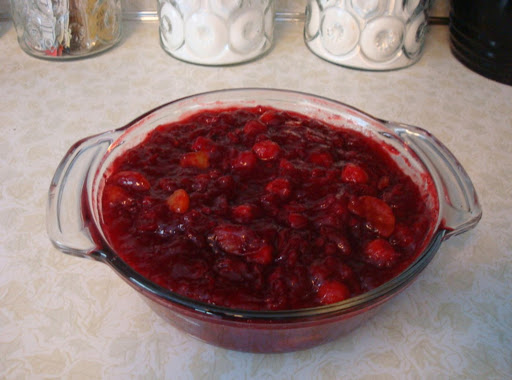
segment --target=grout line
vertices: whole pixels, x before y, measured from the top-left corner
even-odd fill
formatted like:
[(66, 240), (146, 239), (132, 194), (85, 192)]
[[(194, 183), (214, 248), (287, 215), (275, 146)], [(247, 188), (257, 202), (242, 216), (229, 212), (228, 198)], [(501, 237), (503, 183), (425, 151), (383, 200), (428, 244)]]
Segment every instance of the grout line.
[[(158, 16), (157, 11), (124, 11), (123, 14), (123, 20), (128, 21), (158, 21)], [(276, 12), (275, 20), (278, 21), (301, 22), (305, 22), (305, 14), (300, 12)], [(449, 17), (429, 17), (429, 24), (434, 25), (449, 25)], [(9, 12), (0, 12), (0, 21), (9, 21), (11, 18)]]

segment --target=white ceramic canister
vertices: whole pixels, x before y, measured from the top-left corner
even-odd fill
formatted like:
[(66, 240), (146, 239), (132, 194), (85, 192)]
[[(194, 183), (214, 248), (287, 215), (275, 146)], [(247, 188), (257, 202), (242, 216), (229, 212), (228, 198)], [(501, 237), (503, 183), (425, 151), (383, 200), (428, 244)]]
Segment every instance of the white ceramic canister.
[(268, 51), (272, 45), (275, 13), (275, 7), (274, 0), (159, 0), (158, 12), (160, 25), (160, 39), (162, 48), (175, 58), (192, 63), (207, 65), (225, 65), (241, 63), (256, 59)]
[(426, 35), (428, 10), (430, 6), (430, 0), (308, 0), (306, 8), (306, 20), (304, 30), (305, 43), (313, 53), (330, 62), (348, 67), (366, 70), (392, 70), (409, 66), (418, 61), (422, 53)]

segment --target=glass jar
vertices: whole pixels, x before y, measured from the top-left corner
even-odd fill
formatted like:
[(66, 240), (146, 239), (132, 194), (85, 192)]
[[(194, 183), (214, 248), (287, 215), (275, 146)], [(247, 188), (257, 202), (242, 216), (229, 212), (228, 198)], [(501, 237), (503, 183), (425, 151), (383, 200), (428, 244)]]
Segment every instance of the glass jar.
[(20, 47), (27, 53), (35, 57), (51, 59), (75, 59), (99, 53), (115, 45), (121, 39), (121, 0), (11, 0), (11, 6), (12, 16), (17, 33)]
[(227, 65), (245, 62), (258, 58), (268, 51), (272, 45), (275, 13), (275, 0), (160, 0), (158, 8), (160, 39), (162, 48), (173, 57), (188, 62), (207, 65)]
[(344, 66), (358, 69), (379, 71), (397, 69), (409, 66), (418, 61), (423, 49), (427, 28), (427, 13), (430, 4), (430, 0), (406, 0), (400, 1), (378, 0), (308, 0), (306, 10), (306, 20), (304, 32), (305, 43), (313, 53), (330, 62)]

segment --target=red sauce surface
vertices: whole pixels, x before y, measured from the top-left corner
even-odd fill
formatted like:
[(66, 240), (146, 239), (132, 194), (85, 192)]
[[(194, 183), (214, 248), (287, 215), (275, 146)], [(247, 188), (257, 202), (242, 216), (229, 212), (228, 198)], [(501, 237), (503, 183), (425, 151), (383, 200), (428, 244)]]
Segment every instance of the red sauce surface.
[(428, 232), (432, 217), (417, 187), (396, 165), (380, 145), (355, 131), (335, 128), (302, 115), (260, 107), (242, 109), (203, 111), (179, 122), (159, 126), (139, 145), (117, 158), (111, 168), (102, 195), (103, 229), (112, 247), (128, 265), (155, 283), (185, 296), (208, 303), (236, 308), (260, 310), (283, 310), (317, 306), (341, 301), (377, 287), (403, 271), (416, 256)]

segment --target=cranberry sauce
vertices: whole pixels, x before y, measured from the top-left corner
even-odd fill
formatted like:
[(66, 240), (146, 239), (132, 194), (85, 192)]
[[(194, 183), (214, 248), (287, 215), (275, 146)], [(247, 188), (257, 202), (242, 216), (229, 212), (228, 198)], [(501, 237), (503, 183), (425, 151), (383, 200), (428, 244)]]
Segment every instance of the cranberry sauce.
[(159, 126), (140, 144), (116, 159), (109, 172), (102, 195), (103, 229), (113, 248), (128, 265), (152, 281), (177, 293), (203, 302), (235, 308), (259, 310), (281, 310), (311, 307), (338, 302), (373, 289), (402, 272), (416, 256), (428, 232), (432, 217), (416, 185), (396, 165), (380, 145), (355, 131), (335, 128), (305, 116), (264, 107), (203, 111), (179, 122)]

